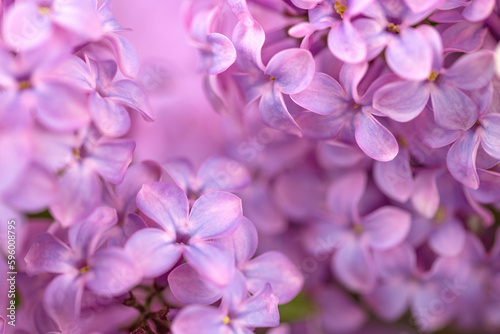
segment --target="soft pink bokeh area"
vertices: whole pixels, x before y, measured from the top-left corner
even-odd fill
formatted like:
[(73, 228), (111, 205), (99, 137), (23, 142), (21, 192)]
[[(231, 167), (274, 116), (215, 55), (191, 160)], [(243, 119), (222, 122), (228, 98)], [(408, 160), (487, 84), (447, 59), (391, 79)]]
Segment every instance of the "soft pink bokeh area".
[(219, 152), (224, 140), (222, 128), (226, 119), (213, 111), (202, 90), (202, 76), (198, 70), (200, 61), (197, 50), (187, 43), (188, 36), (181, 15), (182, 1), (153, 0), (145, 2), (130, 0), (117, 0), (112, 3), (112, 8), (117, 20), (125, 27), (133, 29), (123, 35), (133, 43), (141, 61), (141, 73), (138, 80), (149, 94), (155, 114), (155, 122), (149, 124), (137, 118), (132, 134), (137, 143), (135, 161), (151, 159), (161, 162), (169, 158), (181, 156), (188, 157), (196, 166), (209, 156)]

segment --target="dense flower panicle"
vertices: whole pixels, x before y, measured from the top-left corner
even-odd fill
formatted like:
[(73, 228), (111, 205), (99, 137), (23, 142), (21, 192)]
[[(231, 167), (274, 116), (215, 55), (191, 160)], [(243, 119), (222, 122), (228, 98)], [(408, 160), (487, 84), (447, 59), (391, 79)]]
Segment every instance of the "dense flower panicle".
[[(459, 1), (445, 0), (217, 0), (123, 4), (106, 0), (12, 0), (0, 2), (0, 215), (4, 221), (0, 244), (1, 261), (0, 270), (17, 273), (15, 298), (0, 297), (0, 310), (16, 302), (16, 327), (7, 313), (0, 313), (0, 333), (107, 333), (240, 334), (263, 330), (271, 334), (310, 333), (400, 333), (404, 332), (491, 333), (500, 332), (500, 231), (498, 221), (500, 205), (500, 2), (492, 0)], [(114, 17), (137, 30), (130, 34)], [(1, 290), (12, 290), (12, 282), (3, 280)]]

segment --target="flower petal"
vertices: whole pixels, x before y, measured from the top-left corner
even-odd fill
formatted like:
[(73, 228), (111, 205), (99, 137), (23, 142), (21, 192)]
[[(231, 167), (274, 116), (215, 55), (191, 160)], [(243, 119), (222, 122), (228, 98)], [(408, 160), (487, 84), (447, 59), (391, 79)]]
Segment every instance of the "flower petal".
[(485, 86), (491, 82), (491, 79), (494, 74), (494, 53), (486, 50), (482, 50), (461, 57), (445, 72), (444, 77), (453, 83), (456, 87), (467, 90), (477, 89)]
[(62, 332), (67, 332), (76, 326), (79, 320), (81, 303), (85, 282), (77, 276), (69, 275), (59, 275), (51, 281), (44, 292), (43, 301), (47, 314), (58, 324)]
[(117, 214), (115, 209), (108, 207), (100, 206), (91, 213), (86, 219), (71, 227), (68, 231), (68, 236), (70, 247), (84, 257), (91, 255), (98, 247), (102, 241), (105, 232), (115, 225), (117, 222)]
[(405, 311), (407, 310), (409, 301), (409, 291), (408, 286), (405, 285), (405, 282), (394, 281), (390, 281), (376, 287), (370, 294), (365, 297), (367, 302), (370, 307), (377, 315), (379, 317), (385, 321), (391, 322), (395, 321), (402, 316)]
[(475, 189), (479, 188), (479, 180), (476, 169), (476, 161), (477, 151), (480, 143), (480, 139), (477, 133), (473, 131), (467, 131), (452, 145), (447, 154), (447, 163), (448, 169), (454, 178), (458, 181), (470, 188)]
[(328, 47), (334, 56), (347, 63), (359, 63), (365, 61), (367, 56), (367, 47), (363, 37), (359, 31), (347, 20), (341, 22), (343, 23), (334, 24), (328, 34)]
[(64, 85), (52, 83), (48, 84), (38, 84), (34, 89), (34, 93), (36, 97), (36, 113), (40, 122), (51, 129), (58, 131), (64, 131), (75, 130), (82, 127), (88, 123), (89, 119), (89, 115), (86, 106), (85, 96), (78, 91)]
[(432, 49), (427, 43), (423, 35), (418, 31), (412, 28), (406, 28), (399, 33), (398, 37), (392, 39), (386, 49), (387, 62), (389, 66), (395, 73), (404, 78), (410, 80), (425, 80), (431, 72), (432, 66)]
[(132, 44), (125, 38), (115, 33), (108, 33), (105, 37), (111, 44), (115, 53), (120, 69), (124, 75), (131, 78), (135, 78), (139, 73), (140, 65), (136, 51)]
[(32, 244), (24, 259), (26, 263), (26, 270), (29, 276), (47, 272), (54, 273), (69, 273), (73, 268), (72, 262), (75, 258), (75, 255), (70, 248), (52, 235), (47, 233), (43, 233), (38, 236)]
[(90, 113), (95, 124), (101, 133), (108, 137), (120, 137), (127, 133), (130, 127), (131, 122), (130, 117), (126, 109), (122, 106), (111, 101), (109, 101), (103, 98), (96, 93), (92, 93), (89, 104)]
[(142, 273), (145, 278), (156, 277), (168, 271), (180, 258), (182, 251), (182, 247), (174, 244), (175, 238), (174, 236), (162, 230), (154, 228), (146, 228), (138, 231), (130, 237), (125, 246), (125, 251), (134, 258), (135, 264), (141, 269)]
[(207, 36), (207, 41), (210, 46), (212, 50), (210, 65), (207, 69), (207, 73), (212, 75), (221, 73), (231, 66), (235, 62), (236, 58), (236, 51), (231, 41), (225, 36), (221, 34), (217, 33), (212, 33)]
[(429, 237), (429, 245), (433, 251), (439, 255), (444, 256), (455, 256), (459, 254), (462, 250), (465, 243), (466, 233), (463, 227), (459, 221), (454, 219), (449, 219), (440, 225), (433, 231)]
[(364, 217), (362, 221), (362, 225), (366, 234), (370, 236), (369, 240), (370, 246), (376, 249), (386, 249), (395, 246), (404, 240), (410, 231), (411, 223), (411, 215), (406, 211), (395, 207), (385, 206)]
[(469, 129), (476, 121), (478, 117), (478, 108), (470, 98), (462, 91), (450, 85), (441, 84), (443, 85), (435, 86), (434, 87), (431, 92), (431, 97), (435, 120), (437, 124), (445, 128), (456, 130), (456, 129), (465, 130)]
[(261, 52), (265, 39), (265, 34), (263, 29), (258, 22), (253, 21), (253, 24), (248, 26), (240, 22), (236, 26), (233, 31), (232, 39), (237, 53), (236, 63), (243, 71), (257, 73), (264, 70), (264, 66), (261, 57)]
[(197, 179), (201, 187), (201, 191), (213, 191), (217, 190), (228, 191), (236, 191), (245, 187), (249, 184), (251, 179), (248, 171), (244, 165), (234, 160), (219, 156), (221, 157), (213, 157), (205, 161), (200, 167), (197, 174)]
[(258, 236), (257, 231), (253, 223), (247, 218), (243, 216), (241, 223), (235, 231), (230, 235), (224, 238), (216, 240), (225, 246), (224, 247), (233, 252), (235, 257), (237, 266), (242, 265), (249, 261), (254, 254), (257, 248), (258, 244)]
[(411, 199), (412, 204), (417, 212), (426, 218), (431, 219), (435, 214), (439, 206), (440, 200), (437, 185), (437, 172), (432, 170), (424, 170), (417, 174), (415, 178), (413, 193)]
[(500, 159), (500, 114), (489, 113), (481, 117), (480, 122), (484, 130), (481, 134), (481, 142), (482, 146), (487, 153), (491, 156), (497, 159)]
[(312, 55), (308, 50), (295, 48), (291, 48), (279, 52), (271, 58), (265, 70), (265, 73), (275, 79), (274, 85), (280, 92), (287, 94), (293, 94), (298, 93), (306, 88), (312, 82), (315, 71), (315, 63)]
[(127, 292), (140, 283), (142, 278), (141, 273), (136, 266), (132, 257), (120, 248), (113, 247), (102, 250), (94, 254), (88, 263), (91, 269), (87, 274), (90, 278), (87, 281), (87, 287), (100, 295), (109, 296), (116, 296)]
[(173, 334), (228, 334), (232, 332), (223, 321), (226, 316), (227, 315), (221, 311), (223, 310), (213, 307), (196, 305), (192, 305), (181, 309), (174, 319), (171, 326), (171, 330)]
[(157, 182), (143, 185), (137, 196), (136, 202), (140, 211), (152, 219), (166, 230), (173, 232), (179, 226), (184, 226), (186, 223), (189, 210), (189, 204), (185, 193), (178, 187), (174, 185), (160, 182)]
[(344, 175), (333, 183), (328, 191), (327, 200), (327, 204), (333, 215), (343, 223), (350, 222), (358, 217), (358, 204), (365, 190), (367, 181), (367, 177), (365, 171), (354, 171)]
[(60, 179), (59, 188), (59, 193), (56, 200), (51, 204), (50, 209), (52, 215), (65, 227), (72, 225), (77, 221), (84, 218), (94, 210), (101, 201), (101, 185), (100, 181), (95, 173), (89, 169), (79, 164), (67, 170)]
[(234, 232), (240, 223), (242, 218), (242, 207), (241, 200), (236, 196), (230, 193), (217, 191), (208, 193), (202, 196), (193, 204), (187, 225), (181, 229), (194, 238), (205, 239), (209, 239), (226, 236)]
[(390, 161), (395, 158), (399, 150), (398, 144), (393, 134), (386, 128), (372, 115), (361, 111), (358, 115), (358, 122), (355, 129), (355, 135), (356, 141), (360, 148), (370, 157), (379, 161)]
[(168, 276), (168, 280), (169, 286), (174, 296), (182, 302), (188, 304), (196, 304), (209, 305), (221, 298), (221, 290), (212, 286), (205, 280), (188, 264), (184, 263), (173, 270)]
[(31, 49), (44, 43), (52, 34), (53, 30), (53, 26), (49, 16), (40, 14), (38, 5), (34, 2), (17, 2), (14, 6), (10, 7), (8, 11), (5, 12), (5, 16), (2, 23), (3, 39), (9, 47), (15, 50), (24, 50)]
[(407, 149), (402, 149), (392, 161), (385, 162), (375, 161), (373, 171), (374, 179), (380, 190), (389, 197), (402, 203), (406, 202), (410, 197), (412, 195), (414, 183), (412, 170), (410, 164), (410, 157)]
[(121, 80), (114, 83), (106, 92), (106, 97), (127, 107), (137, 111), (142, 115), (144, 119), (148, 121), (152, 121), (154, 117), (152, 107), (150, 103), (149, 99), (144, 89), (131, 80)]
[(360, 240), (353, 238), (343, 244), (335, 254), (333, 258), (333, 269), (340, 282), (350, 290), (362, 293), (368, 293), (375, 287), (376, 272), (371, 254), (369, 252), (366, 245), (363, 245)]
[(294, 94), (290, 96), (293, 101), (302, 107), (315, 113), (323, 115), (338, 114), (343, 111), (346, 105), (346, 94), (338, 82), (330, 76), (324, 73), (315, 73), (312, 81), (307, 88), (298, 93)]
[(279, 304), (284, 304), (292, 300), (298, 294), (302, 287), (304, 282), (302, 275), (296, 266), (283, 253), (272, 251), (263, 254), (248, 262), (242, 269), (244, 274), (247, 278), (247, 282), (248, 290), (252, 293), (256, 293), (264, 287), (268, 282), (271, 286), (273, 291), (279, 300)]
[(203, 277), (218, 286), (226, 286), (232, 279), (235, 268), (235, 263), (234, 256), (226, 249), (219, 244), (212, 242), (197, 242), (195, 243), (189, 243), (185, 250), (184, 255), (188, 263)]
[(260, 327), (275, 327), (279, 325), (278, 299), (274, 294), (270, 284), (266, 284), (262, 290), (256, 293), (242, 303), (236, 312), (235, 322), (242, 326), (249, 328)]
[(429, 93), (425, 87), (424, 83), (415, 81), (399, 81), (387, 84), (375, 92), (373, 100), (373, 108), (393, 119), (399, 122), (406, 122), (412, 120), (420, 114), (426, 105), (429, 99)]
[(300, 136), (301, 136), (301, 130), (293, 118), (288, 111), (284, 102), (282, 94), (276, 86), (272, 85), (270, 89), (266, 89), (263, 94), (259, 104), (259, 108), (261, 112), (264, 123), (275, 129)]
[(135, 142), (132, 140), (109, 140), (103, 139), (96, 145), (91, 153), (85, 160), (85, 164), (87, 165), (99, 173), (103, 178), (112, 183), (117, 184), (121, 183), (128, 167), (132, 160), (133, 152), (135, 148)]

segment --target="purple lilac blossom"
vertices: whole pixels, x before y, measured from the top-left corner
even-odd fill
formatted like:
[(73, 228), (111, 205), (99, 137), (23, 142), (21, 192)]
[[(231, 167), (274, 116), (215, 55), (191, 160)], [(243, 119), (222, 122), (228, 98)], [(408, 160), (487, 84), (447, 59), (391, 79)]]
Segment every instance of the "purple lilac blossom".
[[(500, 1), (490, 0), (187, 0), (179, 1), (39, 0), (5, 0), (0, 2), (0, 215), (0, 269), (16, 280), (0, 280), (0, 334), (45, 333), (172, 333), (373, 334), (430, 333), (498, 333), (500, 329), (500, 57)], [(15, 303), (15, 321), (10, 308)]]

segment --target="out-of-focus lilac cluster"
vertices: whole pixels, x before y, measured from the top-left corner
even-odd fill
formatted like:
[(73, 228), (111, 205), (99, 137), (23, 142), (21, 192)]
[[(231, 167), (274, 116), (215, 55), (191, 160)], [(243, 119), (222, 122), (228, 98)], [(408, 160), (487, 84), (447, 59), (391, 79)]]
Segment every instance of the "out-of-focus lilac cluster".
[[(162, 93), (173, 101), (174, 108), (184, 109), (161, 84), (162, 74), (141, 63), (131, 42), (123, 37), (127, 31), (114, 18), (109, 0), (11, 0), (1, 2), (0, 81), (0, 200), (2, 272), (16, 272), (15, 298), (0, 297), (0, 333), (107, 333), (240, 334), (268, 328), (269, 334), (363, 333), (466, 332), (496, 333), (500, 331), (500, 51), (500, 1), (490, 0), (202, 0), (184, 0), (181, 15), (193, 53), (199, 52), (200, 65), (197, 79), (218, 118), (197, 126), (188, 111), (172, 114), (163, 109)], [(193, 151), (184, 141), (194, 131), (215, 132), (209, 140), (198, 140)], [(155, 113), (158, 132), (173, 132), (165, 141), (148, 127)], [(15, 252), (9, 235), (6, 225), (15, 225)], [(159, 31), (157, 36), (172, 38), (176, 31)], [(1, 280), (2, 291), (11, 289), (9, 281)], [(188, 147), (179, 155), (174, 147)], [(15, 313), (7, 309), (15, 300)]]

